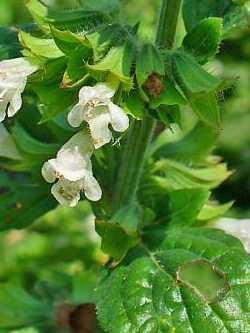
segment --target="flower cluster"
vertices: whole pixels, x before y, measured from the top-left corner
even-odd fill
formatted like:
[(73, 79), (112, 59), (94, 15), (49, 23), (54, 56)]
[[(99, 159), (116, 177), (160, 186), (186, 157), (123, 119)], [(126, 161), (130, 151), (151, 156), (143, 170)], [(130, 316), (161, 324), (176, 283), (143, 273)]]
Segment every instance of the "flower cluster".
[(22, 100), (21, 95), (25, 88), (27, 81), (27, 77), (36, 71), (37, 67), (33, 65), (28, 61), (24, 58), (15, 58), (17, 59), (5, 60), (0, 62), (0, 122), (4, 120), (6, 116), (11, 117), (15, 115), (17, 111), (21, 109), (22, 104)]
[[(76, 206), (80, 199), (80, 195), (82, 191), (89, 200), (94, 201), (100, 200), (102, 193), (100, 186), (94, 177), (92, 171), (91, 156), (95, 150), (110, 142), (112, 138), (112, 133), (108, 126), (111, 126), (116, 132), (123, 132), (129, 127), (129, 118), (121, 108), (112, 102), (115, 91), (103, 83), (99, 83), (93, 87), (89, 86), (82, 87), (79, 93), (79, 101), (68, 114), (68, 122), (73, 127), (78, 127), (84, 122), (88, 125), (88, 130), (81, 130), (76, 134), (60, 149), (55, 158), (45, 162), (42, 168), (42, 174), (45, 180), (49, 183), (54, 183), (51, 190), (52, 194), (60, 204), (72, 207)], [(6, 116), (12, 117), (16, 112), (20, 110), (22, 105), (22, 94), (25, 88), (28, 76), (35, 72), (38, 68), (24, 58), (0, 61), (0, 121), (4, 120)]]
[(51, 192), (60, 204), (72, 207), (76, 206), (80, 198), (80, 192), (83, 191), (88, 199), (92, 201), (97, 201), (101, 199), (102, 191), (92, 172), (91, 156), (95, 150), (110, 142), (112, 138), (112, 134), (109, 128), (110, 124), (115, 131), (121, 132), (125, 131), (129, 125), (129, 121), (128, 117), (120, 107), (114, 104), (111, 99), (116, 92), (104, 84), (100, 83), (93, 87), (86, 86), (81, 89), (79, 93), (79, 102), (73, 108), (68, 115), (68, 122), (73, 127), (79, 127), (84, 121), (88, 124), (90, 135), (86, 132), (81, 131), (72, 137), (61, 149), (58, 153), (56, 159), (52, 159), (45, 163), (42, 170), (43, 176), (47, 182), (52, 183), (58, 180), (52, 187)]

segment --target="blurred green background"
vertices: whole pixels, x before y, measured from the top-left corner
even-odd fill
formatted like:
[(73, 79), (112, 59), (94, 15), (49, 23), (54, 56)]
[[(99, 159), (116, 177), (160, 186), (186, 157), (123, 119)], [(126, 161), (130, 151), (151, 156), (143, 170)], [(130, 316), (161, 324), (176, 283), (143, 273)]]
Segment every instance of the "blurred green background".
[[(22, 231), (13, 231), (1, 234), (0, 239), (1, 262), (0, 269), (0, 281), (17, 280), (23, 284), (29, 291), (38, 281), (44, 281), (52, 286), (67, 285), (68, 295), (57, 294), (58, 299), (71, 299), (75, 300), (74, 295), (79, 294), (79, 281), (83, 279), (93, 286), (98, 268), (107, 259), (99, 248), (99, 240), (94, 230), (93, 218), (88, 204), (82, 203), (75, 209), (58, 208), (35, 223), (29, 229)], [(230, 169), (235, 170), (234, 175), (216, 191), (216, 196), (222, 203), (235, 199), (235, 206), (229, 214), (239, 217), (249, 217), (250, 213), (250, 95), (250, 36), (249, 31), (242, 31), (224, 42), (217, 60), (211, 67), (229, 78), (233, 77), (239, 79), (235, 87), (227, 91), (222, 101), (224, 123), (218, 148), (216, 152), (228, 162)], [(141, 20), (140, 33), (146, 39), (153, 37), (155, 24), (160, 0), (123, 0), (126, 11), (125, 21), (135, 24)], [(30, 23), (30, 17), (24, 5), (25, 0), (0, 0), (0, 25), (6, 26)], [(55, 5), (75, 7), (79, 0), (46, 0)], [(91, 298), (87, 290), (83, 290), (84, 296)]]

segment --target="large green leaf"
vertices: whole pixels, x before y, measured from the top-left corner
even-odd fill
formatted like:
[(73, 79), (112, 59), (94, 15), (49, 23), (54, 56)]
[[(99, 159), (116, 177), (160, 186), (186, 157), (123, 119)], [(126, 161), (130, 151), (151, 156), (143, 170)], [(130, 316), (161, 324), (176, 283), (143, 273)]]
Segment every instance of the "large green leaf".
[[(202, 332), (221, 333), (247, 333), (250, 329), (250, 306), (249, 299), (250, 287), (249, 283), (250, 271), (250, 258), (244, 251), (240, 241), (219, 231), (203, 228), (205, 229), (185, 229), (169, 231), (164, 240), (157, 243), (155, 248), (148, 246), (146, 237), (144, 243), (135, 255), (131, 254), (130, 259), (112, 272), (107, 273), (100, 282), (97, 294), (98, 317), (104, 330), (109, 333), (136, 333), (140, 332), (169, 333), (198, 333)], [(147, 237), (152, 238), (152, 231)]]

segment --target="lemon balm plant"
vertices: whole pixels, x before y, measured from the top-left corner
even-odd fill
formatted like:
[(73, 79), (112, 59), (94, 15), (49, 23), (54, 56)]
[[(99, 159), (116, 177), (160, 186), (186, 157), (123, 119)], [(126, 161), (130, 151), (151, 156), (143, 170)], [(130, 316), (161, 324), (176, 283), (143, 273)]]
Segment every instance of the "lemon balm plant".
[[(115, 333), (158, 332), (239, 332), (246, 333), (250, 331), (250, 312), (249, 295), (250, 259), (241, 241), (219, 230), (209, 228), (207, 223), (220, 217), (231, 207), (232, 203), (220, 205), (212, 200), (212, 191), (231, 174), (225, 164), (211, 153), (223, 125), (221, 113), (220, 98), (233, 81), (226, 81), (209, 70), (224, 38), (248, 24), (248, 7), (245, 1), (217, 0), (162, 0), (154, 41), (140, 39), (140, 25), (128, 26), (121, 14), (121, 5), (118, 0), (81, 1), (75, 9), (63, 10), (49, 7), (36, 0), (27, 0), (27, 7), (34, 19), (35, 24), (15, 29), (1, 28), (0, 67), (0, 152), (1, 173), (0, 230), (23, 229), (59, 204), (75, 209), (81, 199), (90, 201), (95, 218), (95, 228), (101, 239), (102, 250), (108, 255), (107, 264), (101, 269), (94, 297), (98, 326), (91, 330)], [(22, 291), (18, 290), (18, 297), (3, 307), (4, 316), (0, 320), (0, 329), (19, 328), (31, 325), (44, 332), (43, 323), (54, 320), (50, 307)], [(182, 18), (186, 27), (180, 42), (176, 42), (177, 27)], [(239, 230), (233, 233), (247, 243), (245, 225), (239, 224)], [(13, 313), (20, 313), (21, 307), (25, 313), (20, 314), (16, 325), (12, 325)]]

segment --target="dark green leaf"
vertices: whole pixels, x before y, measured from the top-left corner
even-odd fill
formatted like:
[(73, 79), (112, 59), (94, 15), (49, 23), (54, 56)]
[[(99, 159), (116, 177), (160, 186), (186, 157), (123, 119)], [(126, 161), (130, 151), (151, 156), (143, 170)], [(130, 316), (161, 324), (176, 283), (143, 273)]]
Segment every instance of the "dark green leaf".
[(208, 332), (219, 333), (223, 332), (242, 333), (248, 332), (250, 325), (248, 317), (250, 306), (248, 300), (250, 288), (249, 286), (250, 258), (245, 252), (240, 242), (232, 237), (227, 235), (222, 232), (210, 229), (188, 229), (184, 229), (168, 231), (166, 238), (162, 243), (158, 243), (156, 248), (149, 248), (145, 244), (128, 258), (128, 262), (106, 275), (99, 284), (97, 296), (98, 317), (105, 331), (111, 333), (127, 333), (146, 332), (165, 333)]
[(186, 51), (193, 55), (201, 64), (204, 64), (213, 57), (215, 56), (218, 51), (221, 40), (223, 27), (223, 20), (220, 18), (208, 18), (203, 20), (193, 29), (186, 36), (183, 42), (183, 45)]

